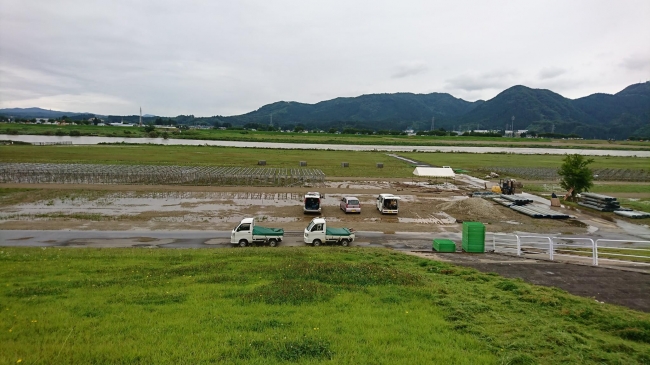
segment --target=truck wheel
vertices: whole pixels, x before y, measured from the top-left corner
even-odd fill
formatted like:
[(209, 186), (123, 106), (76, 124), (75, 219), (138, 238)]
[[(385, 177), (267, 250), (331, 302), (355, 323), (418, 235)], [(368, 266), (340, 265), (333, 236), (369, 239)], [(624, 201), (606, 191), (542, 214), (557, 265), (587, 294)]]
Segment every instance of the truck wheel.
[(248, 245), (248, 241), (245, 239), (241, 239), (238, 244), (239, 244), (240, 247), (246, 247)]
[(271, 239), (268, 241), (270, 246), (272, 247), (276, 247), (277, 245), (277, 240), (275, 239)]
[(320, 246), (322, 242), (318, 239), (317, 239), (313, 241), (313, 246)]
[(341, 245), (345, 247), (347, 247), (349, 244), (349, 240), (345, 239), (341, 240)]

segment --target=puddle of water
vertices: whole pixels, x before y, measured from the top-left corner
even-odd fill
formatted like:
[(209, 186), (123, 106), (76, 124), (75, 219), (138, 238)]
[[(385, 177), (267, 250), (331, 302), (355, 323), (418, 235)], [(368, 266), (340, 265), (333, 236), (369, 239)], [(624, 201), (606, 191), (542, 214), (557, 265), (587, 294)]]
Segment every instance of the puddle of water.
[[(5, 219), (14, 216), (48, 214), (99, 214), (107, 216), (134, 215), (149, 212), (177, 212), (179, 207), (190, 210), (194, 214), (205, 214), (214, 215), (246, 206), (269, 207), (301, 206), (301, 195), (297, 193), (268, 193), (198, 192), (119, 192), (108, 194), (99, 198), (81, 195), (70, 198), (54, 199), (16, 205), (0, 211), (0, 219)], [(336, 205), (339, 201), (335, 198), (327, 198), (324, 203), (328, 205)]]
[(424, 218), (410, 218), (398, 217), (398, 223), (407, 223), (430, 224), (456, 224), (456, 219), (443, 212), (438, 212), (440, 213), (435, 213), (435, 216)]
[(518, 225), (522, 224), (522, 223), (515, 221), (504, 221), (503, 223), (511, 224), (514, 225)]
[(433, 189), (437, 189), (451, 191), (455, 191), (460, 189), (455, 185), (451, 183), (446, 182), (437, 184), (431, 184), (427, 182), (402, 182), (401, 184), (408, 186), (427, 188)]
[(366, 189), (389, 189), (390, 185), (388, 182), (376, 181), (361, 182), (359, 181), (352, 182), (346, 181), (340, 182), (325, 182), (325, 187), (329, 188), (346, 189), (357, 189), (361, 190)]

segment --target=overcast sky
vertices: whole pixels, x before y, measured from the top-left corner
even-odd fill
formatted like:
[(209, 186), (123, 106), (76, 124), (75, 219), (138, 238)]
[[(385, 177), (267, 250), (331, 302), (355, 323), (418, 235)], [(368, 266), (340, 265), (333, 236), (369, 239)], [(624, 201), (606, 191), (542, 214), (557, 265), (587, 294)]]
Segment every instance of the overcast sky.
[(109, 114), (137, 114), (140, 106), (145, 114), (168, 116), (187, 114), (202, 116), (243, 114), (275, 101), (317, 102), (337, 97), (376, 93), (410, 92), (415, 93), (446, 92), (466, 100), (490, 99), (508, 87), (519, 84), (552, 90), (572, 99), (598, 92), (615, 93), (629, 85), (650, 80), (650, 0), (522, 1), (441, 1), (437, 0), (403, 1), (295, 1), (109, 0), (0, 0), (0, 107), (41, 107), (55, 110)]

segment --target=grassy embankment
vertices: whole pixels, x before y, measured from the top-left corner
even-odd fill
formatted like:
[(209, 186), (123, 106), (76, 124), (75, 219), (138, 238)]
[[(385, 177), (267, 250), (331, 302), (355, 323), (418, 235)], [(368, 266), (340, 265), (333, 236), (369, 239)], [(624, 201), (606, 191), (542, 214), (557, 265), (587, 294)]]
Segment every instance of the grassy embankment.
[(535, 286), (489, 274), (379, 249), (300, 248), (195, 250), (4, 248), (0, 252), (1, 302), (0, 363), (142, 363), (213, 363), (265, 364), (280, 363), (469, 364), (646, 363), (650, 361), (650, 315), (572, 295), (558, 289)]
[[(286, 133), (278, 132), (208, 129), (210, 130), (189, 130), (178, 133), (168, 133), (169, 138), (182, 139), (215, 140), (298, 143), (338, 144), (387, 145), (421, 145), (425, 146), (448, 145), (516, 147), (565, 148), (588, 148), (638, 150), (650, 150), (650, 142), (628, 141), (617, 141), (612, 143), (601, 140), (563, 140), (515, 138), (505, 137), (415, 136), (363, 135), (355, 135), (320, 133)], [(57, 130), (62, 135), (70, 135), (70, 131), (77, 131), (83, 136), (125, 137), (142, 138), (148, 137), (141, 127), (124, 127), (72, 125), (65, 126), (45, 125), (14, 124), (0, 123), (0, 134), (56, 135)], [(134, 143), (146, 143), (148, 140), (136, 141)]]

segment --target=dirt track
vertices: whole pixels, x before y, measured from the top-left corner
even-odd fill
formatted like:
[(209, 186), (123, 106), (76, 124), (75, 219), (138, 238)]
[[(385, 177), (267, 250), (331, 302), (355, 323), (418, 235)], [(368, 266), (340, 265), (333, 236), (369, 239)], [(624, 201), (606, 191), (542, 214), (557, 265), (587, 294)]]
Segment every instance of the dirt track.
[(488, 253), (481, 255), (462, 253), (436, 253), (426, 254), (420, 253), (416, 255), (437, 260), (448, 261), (458, 265), (471, 267), (483, 272), (495, 272), (505, 277), (522, 279), (533, 284), (557, 287), (579, 296), (590, 297), (602, 302), (620, 305), (641, 311), (650, 312), (650, 274), (597, 267), (535, 260)]

